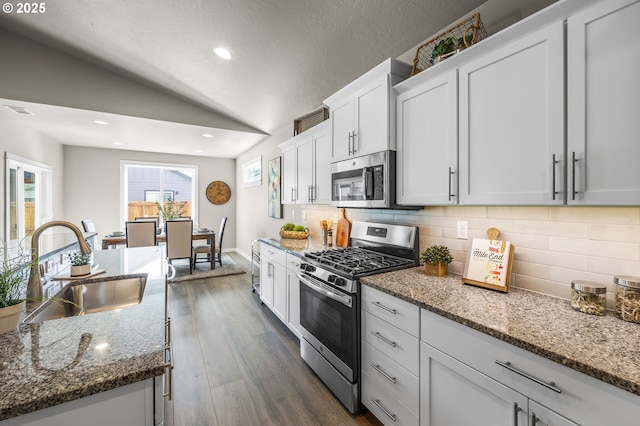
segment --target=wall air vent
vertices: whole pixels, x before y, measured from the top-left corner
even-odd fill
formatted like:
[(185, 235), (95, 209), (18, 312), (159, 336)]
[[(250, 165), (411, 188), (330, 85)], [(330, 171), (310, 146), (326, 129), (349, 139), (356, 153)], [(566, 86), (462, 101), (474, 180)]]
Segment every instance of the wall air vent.
[(28, 115), (34, 115), (33, 113), (28, 110), (24, 107), (8, 105), (4, 105), (4, 107), (14, 112), (14, 113)]

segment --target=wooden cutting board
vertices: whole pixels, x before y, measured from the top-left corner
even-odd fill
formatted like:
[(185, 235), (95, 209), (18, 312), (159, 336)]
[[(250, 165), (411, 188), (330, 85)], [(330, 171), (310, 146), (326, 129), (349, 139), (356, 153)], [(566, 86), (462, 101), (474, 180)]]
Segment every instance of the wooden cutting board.
[(346, 217), (346, 213), (345, 208), (341, 208), (340, 216), (337, 222), (336, 233), (336, 246), (341, 247), (346, 247), (349, 245), (349, 241), (351, 228), (351, 223)]

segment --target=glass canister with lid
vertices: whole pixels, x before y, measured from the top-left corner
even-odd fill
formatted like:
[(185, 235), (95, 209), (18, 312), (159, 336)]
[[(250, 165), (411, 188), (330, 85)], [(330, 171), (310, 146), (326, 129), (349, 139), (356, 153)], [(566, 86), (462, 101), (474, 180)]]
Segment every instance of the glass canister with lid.
[(616, 286), (615, 295), (615, 314), (618, 318), (635, 323), (640, 323), (640, 277), (630, 276), (614, 276), (614, 282)]
[(604, 315), (606, 311), (606, 287), (607, 286), (588, 281), (576, 280), (571, 282), (571, 287), (572, 291), (571, 296), (571, 307), (576, 310), (585, 313), (595, 315)]

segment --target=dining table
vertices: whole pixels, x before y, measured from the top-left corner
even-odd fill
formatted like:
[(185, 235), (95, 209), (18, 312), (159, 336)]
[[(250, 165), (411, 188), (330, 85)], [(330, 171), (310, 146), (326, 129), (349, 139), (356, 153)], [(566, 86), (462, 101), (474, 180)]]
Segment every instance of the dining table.
[[(192, 240), (206, 240), (210, 248), (209, 259), (210, 257), (210, 269), (215, 269), (215, 231), (211, 229), (194, 229), (192, 236)], [(102, 249), (105, 250), (118, 245), (126, 244), (126, 233), (116, 234), (112, 233), (105, 235), (102, 239)], [(157, 243), (166, 242), (166, 234), (163, 231), (156, 236)]]

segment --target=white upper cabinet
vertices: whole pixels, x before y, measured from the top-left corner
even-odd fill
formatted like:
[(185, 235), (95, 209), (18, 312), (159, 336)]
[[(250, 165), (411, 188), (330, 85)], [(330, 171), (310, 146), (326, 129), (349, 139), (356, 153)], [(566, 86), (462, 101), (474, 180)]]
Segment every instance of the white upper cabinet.
[(612, 0), (602, 2), (568, 19), (567, 27), (568, 47), (567, 51), (568, 125), (567, 129), (569, 166), (567, 172), (569, 204), (598, 205), (640, 205), (640, 138), (640, 44), (637, 33), (640, 20), (640, 3), (636, 0)]
[(331, 131), (330, 122), (327, 120), (279, 145), (282, 152), (282, 204), (289, 204), (297, 203), (304, 204), (330, 204), (330, 145)]
[(564, 23), (559, 21), (461, 65), (459, 69), (459, 174), (460, 204), (505, 205), (513, 204), (542, 205), (563, 204), (565, 200), (564, 181), (565, 160), (564, 155)]
[(391, 103), (391, 86), (407, 78), (411, 69), (411, 65), (392, 59), (388, 59), (324, 101), (330, 110), (332, 148), (331, 153), (331, 162), (334, 162), (390, 149), (395, 150), (395, 130), (393, 117), (395, 116), (395, 101)]
[(401, 205), (434, 205), (453, 204), (457, 203), (458, 135), (458, 109), (457, 72), (455, 69), (429, 79), (397, 96), (397, 187), (396, 191), (397, 203)]

